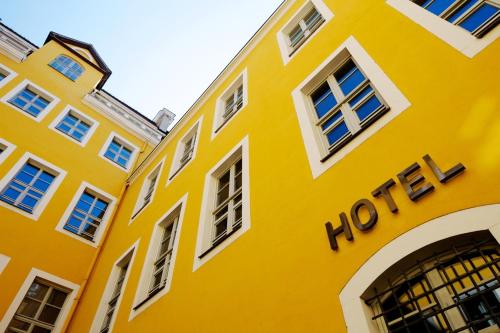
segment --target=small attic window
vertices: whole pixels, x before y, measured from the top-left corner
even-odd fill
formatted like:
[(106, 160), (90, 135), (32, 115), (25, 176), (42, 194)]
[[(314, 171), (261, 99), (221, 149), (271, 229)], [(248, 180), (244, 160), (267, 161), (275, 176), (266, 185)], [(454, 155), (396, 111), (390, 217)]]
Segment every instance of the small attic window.
[(60, 55), (54, 59), (50, 64), (50, 66), (68, 78), (74, 81), (84, 72), (84, 68), (75, 61), (69, 57), (64, 55)]

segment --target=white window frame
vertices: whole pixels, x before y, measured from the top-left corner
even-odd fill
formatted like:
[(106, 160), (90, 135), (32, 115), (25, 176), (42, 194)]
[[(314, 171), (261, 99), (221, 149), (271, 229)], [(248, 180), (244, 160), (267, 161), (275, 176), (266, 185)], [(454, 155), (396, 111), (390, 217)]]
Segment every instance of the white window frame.
[[(250, 186), (249, 181), (250, 177), (249, 162), (249, 140), (247, 136), (239, 143), (213, 167), (206, 173), (205, 180), (200, 217), (198, 229), (196, 248), (193, 268), (193, 272), (210, 260), (250, 229), (251, 225), (250, 218)], [(243, 207), (242, 212), (242, 226), (224, 240), (215, 246), (212, 246), (212, 230), (214, 223), (214, 218), (212, 213), (215, 207), (215, 200), (217, 191), (218, 179), (230, 166), (240, 158), (242, 159), (242, 203)], [(204, 252), (206, 254), (199, 258)], [(210, 252), (206, 253), (210, 248)]]
[[(223, 128), (235, 118), (237, 114), (239, 114), (244, 110), (248, 103), (248, 71), (246, 67), (228, 86), (220, 96), (216, 99), (215, 109), (212, 132), (211, 139), (213, 140), (217, 134), (221, 132)], [(234, 94), (240, 85), (244, 86), (243, 87), (243, 104), (240, 109), (232, 113), (228, 118), (224, 119), (223, 116), (225, 109), (226, 100), (233, 94)]]
[[(284, 65), (287, 65), (291, 59), (295, 57), (306, 44), (310, 42), (319, 31), (335, 16), (326, 4), (325, 4), (323, 0), (308, 0), (294, 13), (289, 21), (283, 25), (276, 35), (281, 55)], [(323, 18), (323, 22), (308, 35), (306, 35), (304, 40), (294, 47), (289, 44), (289, 34), (303, 19), (313, 7), (320, 13)]]
[(3, 147), (4, 151), (0, 153), (0, 163), (1, 165), (16, 148), (16, 145), (13, 144), (1, 138), (0, 139), (0, 147)]
[[(83, 147), (85, 147), (87, 143), (90, 139), (99, 125), (99, 122), (72, 106), (68, 104), (62, 111), (52, 122), (49, 126), (49, 128), (59, 134), (77, 144)], [(74, 114), (78, 118), (90, 124), (91, 125), (88, 131), (81, 142), (77, 140), (71, 136), (63, 132), (56, 128), (57, 126), (64, 118), (68, 113)]]
[(55, 173), (55, 177), (48, 190), (40, 200), (32, 213), (27, 212), (20, 209), (3, 201), (0, 201), (0, 206), (8, 209), (24, 216), (32, 220), (37, 221), (43, 212), (62, 182), (67, 173), (66, 171), (41, 158), (30, 153), (26, 152), (0, 181), (0, 191), (2, 191), (5, 187), (28, 161), (32, 161), (36, 164), (40, 165), (45, 169)]
[(98, 307), (90, 328), (89, 333), (99, 333), (106, 315), (107, 306), (111, 296), (112, 296), (121, 268), (128, 260), (128, 267), (122, 286), (121, 292), (116, 304), (113, 317), (109, 326), (109, 333), (113, 332), (113, 329), (121, 303), (125, 293), (127, 284), (129, 279), (138, 248), (139, 244), (139, 240), (138, 240), (128, 249), (114, 262), (109, 275)]
[[(77, 61), (72, 57), (69, 56), (65, 54), (59, 54), (59, 55), (52, 59), (48, 64), (48, 66), (68, 79), (74, 82), (84, 74), (86, 69)], [(68, 67), (67, 64), (61, 69), (55, 67), (54, 63), (56, 63), (61, 57), (64, 58), (69, 59), (71, 62)], [(70, 77), (68, 73), (72, 73), (73, 71), (72, 67), (76, 64), (81, 70), (80, 74), (76, 77), (74, 78)]]
[[(144, 261), (138, 286), (135, 295), (132, 308), (129, 317), (129, 322), (142, 312), (169, 292), (171, 287), (177, 254), (186, 207), (188, 195), (187, 193), (178, 201), (159, 219), (155, 223), (150, 240), (148, 250)], [(145, 300), (148, 295), (153, 272), (153, 265), (157, 258), (159, 247), (163, 234), (165, 223), (169, 222), (178, 215), (177, 226), (174, 239), (170, 264), (164, 288), (158, 292), (146, 302), (135, 310), (133, 308)]]
[(0, 274), (2, 274), (2, 273), (8, 264), (11, 258), (5, 255), (1, 254), (0, 255)]
[[(166, 158), (165, 156), (153, 169), (149, 174), (145, 177), (134, 208), (129, 224), (134, 220), (144, 211), (146, 207), (150, 205), (154, 199), (155, 194), (159, 184), (163, 169), (164, 163)], [(149, 202), (144, 205), (144, 200), (149, 188), (149, 186), (151, 179), (157, 173), (156, 179), (153, 190), (151, 194)]]
[[(108, 193), (87, 182), (83, 181), (70, 202), (55, 229), (60, 232), (93, 247), (98, 247), (104, 234), (111, 216), (112, 216), (117, 200), (115, 197)], [(75, 207), (82, 195), (87, 190), (94, 193), (108, 202), (108, 206), (94, 237), (94, 241), (91, 241), (69, 231), (64, 229), (64, 227)]]
[[(362, 47), (352, 35), (344, 43), (329, 56), (301, 83), (292, 91), (292, 96), (313, 178), (317, 178), (367, 139), (374, 134), (411, 105), (407, 99)], [(317, 86), (327, 78), (333, 71), (347, 56), (351, 57), (370, 81), (375, 89), (383, 99), (390, 109), (376, 121), (361, 132), (326, 160), (322, 161), (328, 154), (323, 142), (324, 139), (317, 126), (313, 106), (309, 96)]]
[[(109, 163), (123, 171), (130, 172), (135, 163), (139, 150), (139, 148), (123, 137), (119, 135), (115, 132), (111, 132), (107, 139), (105, 143), (102, 147), (99, 153), (100, 157)], [(131, 149), (132, 153), (127, 165), (125, 168), (113, 161), (104, 156), (106, 152), (113, 139), (115, 139), (123, 145), (128, 146), (127, 148)]]
[(63, 328), (73, 304), (80, 286), (72, 282), (51, 274), (35, 268), (32, 268), (4, 315), (0, 323), (0, 331), (4, 332), (12, 319), (34, 280), (38, 278), (44, 279), (53, 284), (58, 285), (66, 289), (70, 290), (56, 321), (52, 333), (59, 333)]
[[(169, 175), (166, 185), (169, 185), (172, 180), (195, 159), (197, 150), (198, 144), (200, 140), (200, 135), (203, 115), (187, 132), (178, 142)], [(185, 145), (189, 140), (194, 137), (194, 143), (190, 155), (191, 155), (187, 161), (181, 162), (182, 157), (183, 159)]]
[[(25, 116), (37, 122), (41, 122), (52, 109), (59, 103), (60, 99), (46, 90), (26, 79), (24, 80), (9, 92), (0, 99), (0, 103), (1, 102), (7, 105), (11, 108), (19, 112)], [(49, 101), (49, 104), (36, 117), (17, 107), (8, 101), (26, 88), (29, 88)]]
[(17, 76), (18, 74), (14, 71), (8, 67), (0, 63), (0, 72), (7, 76), (2, 80), (0, 82), (0, 88), (1, 88), (7, 84)]
[(468, 31), (458, 26), (453, 24), (423, 8), (410, 0), (386, 0), (388, 4), (399, 12), (424, 28), (466, 56), (472, 58), (497, 39), (500, 35), (500, 24), (481, 38), (477, 38)]

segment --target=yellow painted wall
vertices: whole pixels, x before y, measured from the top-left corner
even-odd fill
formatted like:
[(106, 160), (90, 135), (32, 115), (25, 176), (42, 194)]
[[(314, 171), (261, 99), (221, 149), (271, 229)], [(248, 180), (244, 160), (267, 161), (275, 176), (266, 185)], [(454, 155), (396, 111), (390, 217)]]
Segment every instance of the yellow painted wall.
[[(338, 296), (345, 283), (372, 254), (399, 235), (436, 217), (467, 208), (499, 202), (500, 188), (500, 107), (499, 63), (500, 45), (497, 41), (471, 59), (456, 50), (382, 1), (325, 1), (335, 16), (287, 65), (283, 65), (275, 35), (303, 2), (297, 1), (261, 41), (197, 110), (167, 137), (166, 145), (128, 189), (110, 235), (70, 328), (70, 332), (88, 332), (113, 264), (136, 240), (140, 240), (136, 256), (117, 316), (114, 332), (345, 332), (345, 326)], [(412, 104), (409, 108), (315, 180), (312, 177), (291, 95), (292, 90), (352, 34)], [(193, 273), (193, 265), (205, 174), (247, 134), (249, 138), (251, 229)], [(187, 192), (188, 197), (171, 289), (168, 293), (132, 320), (128, 320), (154, 223)], [(364, 234), (352, 227), (355, 240), (352, 244), (339, 235), (340, 251), (331, 252), (324, 226), (326, 220), (340, 226), (338, 214), (343, 211), (348, 214), (353, 202), (365, 197), (374, 202), (379, 213), (379, 221), (373, 230)], [(371, 191), (407, 167), (415, 161), (422, 165), (422, 173), (437, 189), (418, 203), (410, 201), (399, 182), (391, 191), (400, 210), (397, 215), (391, 214), (383, 200), (371, 198)], [(246, 66), (248, 70), (249, 102), (214, 139), (210, 139), (216, 98)], [(203, 115), (203, 121), (196, 159), (165, 188), (177, 141)], [(153, 203), (129, 225), (130, 217), (144, 178), (165, 156), (166, 160)], [(467, 167), (466, 172), (446, 185), (440, 184), (421, 158), (428, 152), (445, 171), (460, 161)]]
[[(275, 35), (303, 2), (297, 1), (261, 41), (190, 118), (173, 131), (160, 153), (131, 185), (124, 198), (112, 231), (70, 328), (70, 332), (88, 332), (113, 264), (136, 240), (140, 242), (114, 326), (114, 332), (344, 332), (345, 328), (338, 296), (345, 283), (372, 254), (397, 236), (433, 218), (466, 208), (500, 202), (500, 116), (499, 62), (500, 44), (496, 41), (471, 60), (382, 1), (340, 1), (326, 0), (335, 16), (287, 65), (283, 65)], [(312, 177), (291, 95), (292, 90), (352, 34), (413, 105), (315, 180)], [(193, 273), (193, 264), (205, 174), (247, 134), (249, 138), (251, 229)], [(185, 194), (189, 192), (171, 290), (132, 321), (128, 320), (154, 223)], [(331, 220), (335, 227), (341, 224), (337, 215), (343, 211), (348, 213), (353, 203), (362, 198), (372, 199), (379, 211), (379, 222), (371, 232), (362, 233), (353, 227), (355, 241), (349, 244), (342, 235), (338, 237), (340, 252), (330, 251), (324, 223)], [(400, 210), (397, 215), (390, 213), (382, 199), (373, 199), (370, 192), (414, 162), (423, 166), (422, 173), (437, 189), (418, 203), (410, 201), (399, 182), (391, 191)], [(249, 102), (214, 139), (210, 139), (216, 98), (246, 66), (248, 70)], [(203, 121), (197, 156), (169, 185), (165, 186), (178, 140), (203, 114)], [(129, 225), (130, 218), (144, 177), (165, 157), (166, 162), (153, 203)], [(445, 171), (460, 161), (467, 167), (467, 172), (446, 185), (440, 185), (422, 159), (428, 152)]]
[[(117, 315), (114, 332), (346, 332), (338, 295), (345, 284), (362, 264), (376, 251), (401, 234), (436, 217), (467, 208), (500, 202), (500, 165), (499, 64), (500, 44), (496, 42), (471, 59), (456, 50), (382, 1), (326, 1), (335, 16), (287, 65), (283, 65), (275, 35), (303, 3), (297, 0), (239, 65), (235, 66), (217, 89), (167, 136), (161, 149), (135, 179), (127, 190), (94, 271), (67, 332), (88, 332), (114, 262), (139, 239), (139, 244)], [(352, 34), (411, 103), (409, 108), (316, 179), (312, 177), (291, 95), (292, 90)], [(248, 134), (249, 138), (251, 229), (193, 273), (193, 265), (205, 174)], [(132, 320), (128, 320), (154, 223), (187, 192), (188, 196), (171, 288), (168, 293)], [(352, 244), (339, 235), (340, 251), (331, 252), (324, 225), (327, 220), (339, 226), (338, 214), (343, 211), (348, 213), (352, 204), (360, 198), (370, 198), (379, 211), (379, 222), (369, 233), (363, 233), (353, 228), (355, 240)], [(371, 198), (371, 191), (416, 161), (423, 166), (422, 173), (437, 189), (418, 203), (410, 201), (399, 183), (391, 191), (400, 210), (397, 215), (390, 213), (382, 200)], [(246, 66), (248, 70), (249, 101), (212, 141), (211, 134), (216, 99)], [(165, 187), (178, 141), (201, 116), (203, 120), (196, 158)], [(164, 157), (165, 163), (153, 202), (130, 224), (130, 219), (144, 178)], [(444, 170), (461, 161), (467, 168), (466, 172), (446, 185), (439, 184), (421, 158), (428, 152)], [(14, 273), (16, 265), (26, 270), (28, 265), (15, 260), (0, 277), (0, 284), (19, 280), (26, 272)], [(83, 275), (79, 268), (66, 265), (56, 270), (63, 276), (75, 281)], [(69, 181), (61, 187), (56, 196), (75, 190), (79, 183), (75, 174), (74, 185)], [(91, 254), (79, 249), (84, 245), (71, 245), (86, 261)], [(71, 262), (69, 252), (60, 256), (60, 262)], [(95, 179), (111, 179), (100, 170)], [(125, 177), (121, 177), (111, 188), (117, 190)], [(16, 159), (12, 156), (0, 168), (5, 173), (6, 164)], [(42, 219), (28, 226), (38, 225), (42, 228)], [(10, 233), (24, 231), (16, 226)], [(51, 234), (52, 240), (64, 236)]]
[[(112, 130), (139, 147), (147, 150), (138, 157), (140, 161), (152, 148), (144, 145), (144, 140), (132, 134), (97, 111), (83, 104), (81, 99), (93, 89), (101, 78), (102, 74), (87, 64), (79, 61), (85, 69), (84, 73), (74, 82), (47, 65), (59, 54), (75, 57), (59, 44), (51, 41), (32, 54), (23, 63), (17, 63), (0, 53), (0, 63), (17, 73), (16, 77), (0, 89), (0, 96), (3, 97), (25, 79), (29, 80), (60, 99), (59, 103), (52, 109), (42, 121), (38, 122), (5, 104), (0, 102), (0, 138), (16, 145), (15, 149), (0, 166), (0, 178), (4, 177), (25, 153), (29, 152), (53, 164), (67, 172), (66, 176), (38, 220), (34, 221), (4, 207), (0, 207), (0, 253), (12, 258), (0, 277), (0, 318), (4, 314), (29, 272), (33, 267), (47, 272), (80, 285), (85, 279), (97, 252), (95, 248), (55, 230), (57, 225), (82, 182), (85, 181), (114, 196), (119, 198), (128, 176), (126, 172), (97, 156)], [(100, 123), (85, 147), (79, 145), (52, 130), (48, 127), (68, 104), (76, 108)]]

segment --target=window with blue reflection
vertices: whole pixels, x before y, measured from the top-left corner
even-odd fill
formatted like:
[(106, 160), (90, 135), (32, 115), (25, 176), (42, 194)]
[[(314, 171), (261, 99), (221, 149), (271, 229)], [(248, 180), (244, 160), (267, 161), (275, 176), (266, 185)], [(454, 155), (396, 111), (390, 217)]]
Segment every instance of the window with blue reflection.
[(36, 117), (50, 104), (50, 101), (40, 95), (33, 90), (28, 87), (26, 87), (9, 100), (8, 102), (24, 111), (33, 116)]
[(108, 207), (108, 202), (87, 191), (85, 191), (81, 196), (77, 203), (64, 227), (64, 229), (80, 236), (88, 240), (93, 241), (97, 231), (100, 225)]
[(28, 162), (21, 169), (2, 191), (0, 195), (0, 200), (10, 204), (24, 211), (31, 213), (46, 193), (56, 176), (49, 172)]
[(54, 59), (49, 65), (56, 70), (68, 78), (74, 81), (84, 72), (84, 68), (75, 61), (69, 57), (64, 55), (60, 55)]
[(343, 66), (334, 73), (334, 76), (342, 91), (346, 96), (359, 86), (365, 81), (365, 77), (357, 67), (352, 60), (348, 60)]
[(104, 155), (107, 158), (121, 166), (126, 168), (128, 164), (132, 154), (132, 150), (119, 142), (115, 139), (113, 139)]
[(326, 135), (329, 145), (333, 145), (340, 141), (350, 133), (345, 122), (341, 122), (340, 124), (336, 126), (329, 132)]
[(319, 88), (315, 90), (311, 96), (312, 98), (317, 115), (320, 119), (322, 117), (336, 105), (338, 104), (327, 82), (324, 82)]
[[(348, 58), (332, 74), (327, 80), (314, 90), (310, 96), (312, 100), (318, 121), (318, 125), (326, 140), (329, 150), (334, 150), (344, 143), (349, 141), (349, 137), (353, 137), (358, 132), (367, 126), (371, 121), (383, 113), (387, 108), (383, 101), (379, 98), (372, 84), (356, 64), (353, 59)], [(350, 125), (346, 122), (349, 121)]]
[(82, 141), (88, 132), (91, 126), (89, 123), (81, 119), (75, 114), (68, 112), (55, 128), (80, 142)]
[(475, 10), (464, 20), (458, 25), (471, 32), (475, 32), (479, 28), (486, 22), (491, 21), (496, 16), (496, 23), (493, 24), (498, 24), (498, 20), (500, 8), (489, 3), (483, 3)]
[(413, 2), (434, 14), (441, 17), (451, 23), (459, 26), (470, 32), (479, 38), (495, 27), (500, 22), (500, 5), (491, 1), (481, 0), (413, 0)]

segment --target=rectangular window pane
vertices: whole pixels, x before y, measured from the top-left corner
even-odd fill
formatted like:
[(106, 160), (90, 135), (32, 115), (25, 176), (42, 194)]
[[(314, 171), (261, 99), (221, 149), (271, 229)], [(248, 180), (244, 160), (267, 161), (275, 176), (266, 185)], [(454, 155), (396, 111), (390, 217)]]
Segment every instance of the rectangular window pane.
[(386, 105), (378, 96), (377, 92), (371, 82), (357, 65), (353, 59), (348, 58), (331, 74), (325, 80), (325, 82), (312, 92), (310, 96), (314, 109), (313, 111), (318, 119), (316, 125), (324, 139), (324, 143), (328, 148), (323, 151), (325, 158), (331, 153), (332, 147), (342, 143), (348, 142), (348, 137), (353, 138), (356, 133), (364, 129), (369, 123), (362, 123), (368, 119), (374, 119), (375, 116), (381, 115), (383, 110), (387, 109)]
[(2, 191), (0, 195), (0, 200), (6, 202), (23, 210), (31, 213), (49, 188), (56, 176), (29, 163), (26, 163), (18, 173), (6, 186)]
[(446, 10), (449, 6), (453, 4), (456, 0), (434, 0), (425, 4), (425, 8), (431, 12), (437, 15), (439, 15)]
[(218, 180), (218, 185), (216, 206), (213, 212), (212, 237), (212, 245), (216, 245), (235, 229), (239, 227), (242, 210), (242, 160), (238, 159)]
[(333, 74), (338, 83), (344, 95), (348, 96), (347, 95), (362, 83), (365, 79), (364, 75), (361, 73), (352, 60), (350, 60), (345, 64), (338, 70)]
[(77, 203), (64, 227), (65, 230), (69, 231), (89, 240), (93, 241), (95, 235), (107, 210), (109, 203), (86, 191), (81, 196)]
[(378, 98), (374, 95), (368, 99), (361, 105), (356, 109), (356, 113), (361, 121), (365, 120), (367, 118), (380, 108), (382, 104)]
[(69, 113), (64, 116), (64, 117), (59, 123), (56, 127), (57, 129), (78, 141), (82, 141), (89, 129), (92, 126), (81, 119), (77, 116)]
[(346, 122), (341, 122), (340, 124), (335, 127), (328, 133), (327, 134), (327, 138), (330, 145), (333, 145), (339, 141), (346, 136), (349, 132), (349, 131), (345, 123)]
[(162, 237), (158, 245), (157, 256), (153, 266), (153, 273), (150, 287), (149, 294), (152, 294), (156, 292), (165, 285), (168, 276), (172, 255), (173, 247), (176, 235), (177, 226), (178, 220), (178, 215), (165, 227), (161, 228), (162, 233)]
[(21, 332), (25, 331), (38, 332), (51, 332), (65, 302), (68, 296), (68, 292), (60, 288), (37, 279), (35, 279), (26, 294), (9, 325), (6, 332)]
[(132, 154), (132, 150), (124, 145), (115, 140), (112, 140), (112, 141), (108, 147), (106, 152), (104, 155), (105, 157), (125, 168), (127, 166)]
[(454, 13), (447, 18), (447, 21), (452, 22), (453, 22), (461, 16), (468, 10), (473, 6), (481, 0), (467, 0), (459, 7), (454, 11)]
[(484, 3), (477, 9), (466, 19), (461, 23), (459, 25), (468, 31), (473, 32), (483, 24), (499, 13), (500, 9), (497, 7), (488, 3)]
[(319, 120), (335, 106), (338, 104), (327, 82), (325, 82), (317, 89), (311, 95), (318, 118)]
[(34, 92), (29, 89), (31, 88), (26, 87), (20, 92), (15, 96), (9, 100), (9, 103), (36, 117), (43, 110), (50, 104), (50, 101)]
[(118, 299), (122, 292), (124, 282), (129, 265), (129, 261), (122, 265), (124, 266), (119, 267), (119, 273), (113, 288), (113, 292), (110, 299), (107, 304), (106, 315), (102, 324), (100, 331), (101, 333), (109, 331), (111, 322), (117, 305)]
[[(494, 17), (498, 17), (500, 9), (499, 5), (491, 2), (487, 2), (483, 0), (468, 0), (460, 2), (453, 0), (429, 0), (425, 1), (419, 0), (413, 0), (413, 2), (434, 14), (439, 16), (454, 24), (456, 24), (461, 27), (474, 34), (479, 38), (483, 34), (495, 27), (500, 21)], [(460, 5), (456, 6), (457, 2)]]

